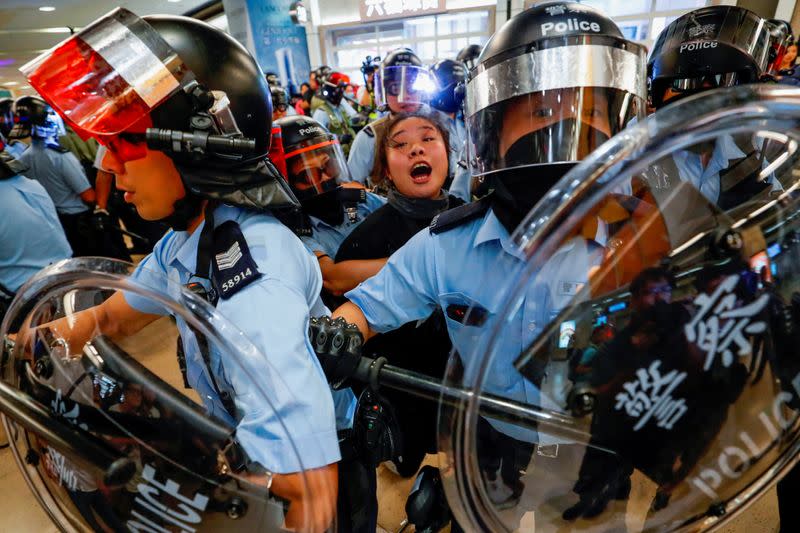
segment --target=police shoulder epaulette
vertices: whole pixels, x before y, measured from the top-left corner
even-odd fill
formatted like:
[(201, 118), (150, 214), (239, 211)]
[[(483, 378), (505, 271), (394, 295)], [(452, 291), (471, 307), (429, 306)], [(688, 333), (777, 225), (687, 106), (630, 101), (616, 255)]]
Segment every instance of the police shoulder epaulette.
[(439, 234), (459, 226), (484, 215), (491, 206), (488, 196), (480, 200), (457, 207), (440, 213), (434, 217), (429, 227), (431, 234)]
[(375, 137), (375, 132), (371, 125), (368, 125), (364, 127), (364, 132), (370, 137)]
[(240, 227), (235, 221), (229, 220), (215, 228), (213, 236), (213, 252), (211, 276), (214, 287), (218, 296), (225, 300), (230, 298), (237, 292), (262, 276), (259, 272)]
[(59, 145), (47, 144), (46, 147), (57, 152), (61, 153), (65, 153), (69, 152), (69, 150)]

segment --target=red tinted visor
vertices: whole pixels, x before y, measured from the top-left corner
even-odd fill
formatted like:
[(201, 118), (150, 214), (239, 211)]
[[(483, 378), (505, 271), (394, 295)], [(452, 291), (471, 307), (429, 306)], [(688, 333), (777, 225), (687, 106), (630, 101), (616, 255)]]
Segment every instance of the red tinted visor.
[(129, 129), (195, 77), (158, 33), (146, 22), (126, 9), (118, 8), (25, 65), (20, 69), (32, 86), (64, 119), (82, 138), (95, 137), (102, 143), (102, 136), (114, 136)]

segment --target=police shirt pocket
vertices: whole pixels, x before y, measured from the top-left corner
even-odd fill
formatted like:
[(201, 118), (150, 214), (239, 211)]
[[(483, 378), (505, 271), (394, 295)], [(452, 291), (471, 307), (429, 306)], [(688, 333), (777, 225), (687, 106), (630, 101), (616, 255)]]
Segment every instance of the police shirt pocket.
[[(473, 353), (481, 336), (488, 333), (491, 320), (496, 311), (461, 292), (441, 295), (440, 300), (450, 336), (464, 363), (467, 375), (471, 374), (469, 368), (476, 368), (479, 363), (477, 354)], [(512, 385), (512, 373), (491, 373), (487, 378), (489, 386), (495, 390), (506, 390)]]

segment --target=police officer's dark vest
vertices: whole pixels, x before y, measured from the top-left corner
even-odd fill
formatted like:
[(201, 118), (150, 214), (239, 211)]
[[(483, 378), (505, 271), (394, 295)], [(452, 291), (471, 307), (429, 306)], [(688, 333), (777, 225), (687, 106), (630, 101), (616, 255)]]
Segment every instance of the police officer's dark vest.
[(352, 144), (355, 133), (346, 115), (340, 108), (336, 109), (330, 102), (324, 101), (323, 105), (319, 107), (324, 110), (328, 117), (328, 130), (332, 133), (336, 135), (339, 140), (346, 158), (349, 154), (350, 148)]

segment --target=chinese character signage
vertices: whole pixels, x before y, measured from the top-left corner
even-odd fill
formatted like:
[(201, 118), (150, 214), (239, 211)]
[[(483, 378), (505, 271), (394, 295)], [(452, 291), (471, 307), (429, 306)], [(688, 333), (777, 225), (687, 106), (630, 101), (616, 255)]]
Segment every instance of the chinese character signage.
[(445, 0), (360, 0), (360, 15), (362, 21), (370, 21), (395, 18), (408, 17), (425, 14), (441, 12), (445, 11)]

